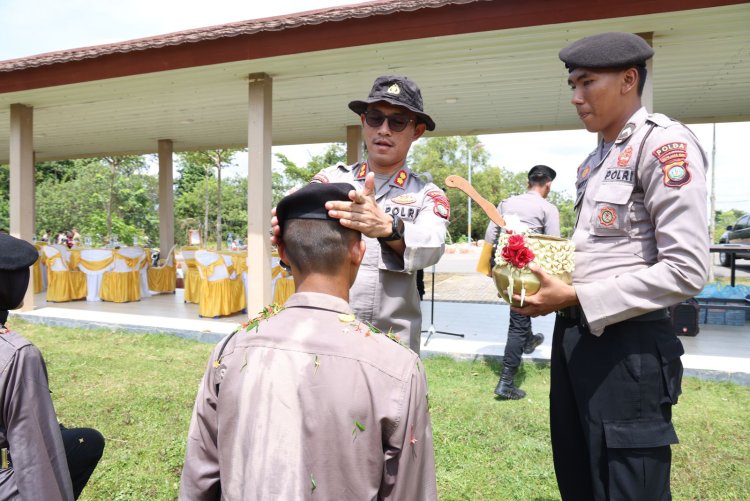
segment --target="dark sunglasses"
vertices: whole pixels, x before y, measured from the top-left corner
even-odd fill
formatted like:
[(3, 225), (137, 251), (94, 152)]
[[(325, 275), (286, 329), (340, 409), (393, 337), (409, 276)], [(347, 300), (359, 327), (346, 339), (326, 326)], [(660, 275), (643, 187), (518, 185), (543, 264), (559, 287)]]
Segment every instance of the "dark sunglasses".
[(368, 110), (364, 113), (366, 124), (371, 127), (376, 128), (380, 127), (387, 119), (389, 129), (395, 132), (400, 132), (404, 130), (410, 122), (415, 121), (405, 114), (399, 113), (391, 115), (386, 115), (380, 111), (372, 109), (374, 110)]

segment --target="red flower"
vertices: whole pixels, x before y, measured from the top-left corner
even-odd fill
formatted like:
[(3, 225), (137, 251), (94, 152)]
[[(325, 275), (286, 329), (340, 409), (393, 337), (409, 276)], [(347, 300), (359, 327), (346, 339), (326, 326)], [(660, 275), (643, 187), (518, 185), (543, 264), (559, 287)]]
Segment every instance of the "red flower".
[(533, 252), (531, 249), (524, 247), (519, 250), (516, 254), (511, 262), (513, 265), (519, 268), (522, 268), (528, 265), (535, 257)]
[(514, 234), (509, 237), (507, 247), (512, 251), (517, 251), (525, 247), (525, 240), (522, 235)]

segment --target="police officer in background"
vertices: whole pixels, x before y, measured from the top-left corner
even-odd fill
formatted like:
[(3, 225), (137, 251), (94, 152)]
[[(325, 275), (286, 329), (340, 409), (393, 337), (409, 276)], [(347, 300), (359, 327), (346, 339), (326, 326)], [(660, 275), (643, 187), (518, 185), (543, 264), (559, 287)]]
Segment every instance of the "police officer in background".
[(573, 238), (576, 248), (576, 266), (572, 287), (537, 270), (543, 287), (516, 311), (534, 316), (560, 310), (554, 329), (551, 365), (550, 416), (551, 436), (556, 476), (563, 500), (670, 500), (671, 445), (679, 442), (670, 418), (681, 391), (683, 346), (671, 330), (666, 308), (698, 293), (705, 283), (709, 264), (705, 178), (707, 161), (698, 140), (687, 127), (661, 114), (649, 114), (640, 102), (646, 75), (645, 63), (654, 51), (641, 37), (627, 33), (604, 33), (577, 40), (559, 52), (568, 70), (573, 104), (588, 131), (600, 134), (599, 146), (582, 162), (577, 172), (576, 223)]
[[(557, 208), (546, 200), (551, 190), (551, 185), (556, 176), (556, 171), (545, 165), (535, 165), (528, 173), (528, 185), (526, 194), (513, 196), (501, 202), (497, 208), (502, 215), (516, 215), (532, 232), (560, 237), (559, 212)], [(502, 374), (494, 392), (501, 398), (516, 400), (524, 398), (526, 393), (515, 386), (514, 377), (521, 363), (522, 353), (531, 354), (544, 340), (543, 333), (533, 334), (530, 318), (526, 315), (511, 311), (503, 362)], [(485, 236), (485, 246), (497, 243), (500, 228), (490, 220)], [(491, 273), (492, 266), (487, 266), (489, 277)], [(495, 246), (493, 245), (492, 250), (494, 255)]]
[(0, 368), (0, 499), (22, 499), (51, 501), (77, 499), (102, 456), (105, 441), (98, 431), (84, 428), (66, 429), (58, 423), (50, 396), (45, 362), (39, 350), (30, 342), (6, 326), (9, 310), (21, 307), (29, 281), (29, 268), (38, 258), (38, 252), (32, 244), (0, 232)]
[[(344, 182), (352, 184), (351, 202), (333, 201), (327, 205), (331, 215), (343, 225), (361, 232), (366, 243), (367, 252), (350, 295), (350, 302), (359, 319), (371, 323), (384, 332), (390, 331), (405, 341), (414, 352), (419, 353), (422, 316), (414, 272), (436, 264), (443, 254), (450, 209), (448, 198), (443, 191), (431, 182), (425, 182), (405, 164), (410, 145), (427, 131), (435, 130), (435, 122), (424, 112), (421, 92), (417, 84), (405, 76), (380, 76), (375, 81), (367, 99), (349, 102), (349, 108), (360, 116), (368, 160), (351, 165), (340, 164), (323, 170), (313, 177), (313, 183)], [(272, 239), (274, 243), (279, 231), (275, 218)]]

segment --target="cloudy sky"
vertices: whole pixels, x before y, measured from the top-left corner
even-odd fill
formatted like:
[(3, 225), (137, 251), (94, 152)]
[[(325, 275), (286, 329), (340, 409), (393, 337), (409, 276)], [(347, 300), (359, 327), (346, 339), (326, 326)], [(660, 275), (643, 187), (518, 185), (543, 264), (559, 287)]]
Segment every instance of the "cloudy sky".
[[(275, 0), (268, 2), (240, 0), (120, 0), (113, 2), (98, 0), (0, 0), (0, 61), (47, 52), (114, 42), (187, 29), (311, 10), (357, 2), (336, 0)], [(559, 173), (554, 189), (572, 194), (576, 167), (595, 144), (595, 136), (583, 130), (574, 131), (504, 134), (479, 136), (491, 156), (491, 163), (517, 171), (525, 171), (534, 164), (543, 163), (552, 166)], [(716, 129), (716, 188), (717, 208), (724, 210), (735, 208), (750, 212), (750, 188), (748, 184), (750, 166), (745, 158), (736, 159), (736, 147), (750, 139), (750, 121), (736, 124), (717, 124)], [(323, 150), (326, 145), (300, 145), (274, 148), (299, 163), (305, 163), (310, 156)], [(712, 123), (691, 126), (710, 156), (713, 148)], [(426, 106), (429, 110), (429, 95), (425, 93)]]

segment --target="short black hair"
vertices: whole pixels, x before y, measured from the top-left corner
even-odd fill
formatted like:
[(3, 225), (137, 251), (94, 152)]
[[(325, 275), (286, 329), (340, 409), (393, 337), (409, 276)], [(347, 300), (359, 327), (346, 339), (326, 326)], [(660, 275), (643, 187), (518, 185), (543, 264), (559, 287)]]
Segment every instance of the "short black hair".
[(552, 181), (551, 177), (541, 175), (539, 176), (533, 176), (528, 179), (528, 184), (531, 186), (537, 186), (542, 187), (546, 185), (547, 183)]
[(634, 68), (636, 68), (638, 75), (638, 88), (637, 90), (638, 96), (642, 96), (646, 81), (647, 75), (647, 69), (645, 65), (638, 65)]
[(361, 233), (341, 225), (338, 220), (308, 219), (291, 219), (286, 222), (283, 234), (283, 241), (289, 262), (303, 274), (314, 272), (332, 274), (336, 272), (342, 262), (346, 259), (350, 242), (361, 240)]

